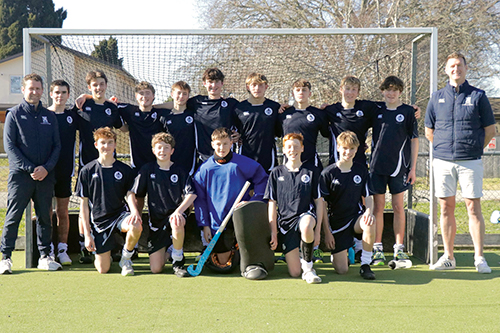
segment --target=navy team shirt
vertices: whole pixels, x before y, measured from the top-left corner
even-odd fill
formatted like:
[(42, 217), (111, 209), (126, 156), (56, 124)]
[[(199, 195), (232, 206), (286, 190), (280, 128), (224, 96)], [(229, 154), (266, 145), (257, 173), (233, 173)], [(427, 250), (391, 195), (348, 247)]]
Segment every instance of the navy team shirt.
[(314, 165), (316, 166), (320, 165), (319, 159), (316, 152), (316, 146), (318, 134), (321, 133), (324, 138), (329, 138), (328, 123), (327, 116), (325, 112), (312, 106), (307, 107), (305, 110), (299, 110), (292, 106), (279, 116), (283, 130), (283, 135), (290, 133), (299, 133), (303, 135), (304, 139), (304, 151), (301, 156), (301, 160), (304, 162), (309, 161), (315, 161)]
[(234, 109), (238, 101), (233, 98), (209, 99), (208, 96), (197, 95), (189, 99), (187, 103), (187, 109), (195, 110), (194, 117), (196, 128), (197, 149), (201, 160), (205, 161), (213, 155), (213, 150), (211, 144), (211, 136), (214, 130), (221, 127), (232, 129), (236, 121), (235, 118)]
[(119, 128), (123, 125), (123, 123), (116, 105), (110, 102), (105, 101), (104, 104), (97, 104), (94, 100), (90, 99), (84, 103), (81, 110), (75, 108), (80, 117), (79, 122), (80, 146), (80, 165), (82, 166), (99, 157), (99, 155), (94, 145), (93, 133), (96, 129), (104, 127)]
[(74, 109), (65, 109), (63, 113), (54, 113), (56, 117), (58, 125), (61, 144), (61, 152), (55, 168), (56, 177), (70, 177), (74, 175), (75, 158), (75, 154), (76, 132), (78, 129), (79, 117), (77, 113)]
[(370, 163), (370, 171), (377, 174), (395, 177), (402, 173), (404, 173), (409, 169), (411, 162), (411, 140), (418, 137), (418, 125), (414, 113), (413, 107), (403, 104), (398, 107), (394, 110), (387, 109), (384, 103), (379, 111), (374, 122), (372, 142), (372, 155)]
[(163, 115), (169, 112), (167, 109), (158, 109), (154, 108), (148, 112), (142, 112), (138, 106), (129, 104), (119, 104), (118, 108), (120, 115), (125, 123), (128, 124), (129, 130), (131, 157), (131, 163), (132, 167), (138, 170), (145, 164), (156, 160), (151, 148), (151, 142), (153, 135), (163, 131), (164, 129), (160, 119)]
[(263, 104), (257, 105), (253, 105), (247, 100), (241, 102), (236, 105), (235, 112), (237, 119), (237, 127), (242, 139), (242, 146), (240, 152), (243, 155), (255, 160), (261, 164), (265, 171), (269, 173), (277, 164), (277, 160), (276, 137), (280, 137), (282, 132), (278, 111), (280, 107), (279, 103), (266, 99)]

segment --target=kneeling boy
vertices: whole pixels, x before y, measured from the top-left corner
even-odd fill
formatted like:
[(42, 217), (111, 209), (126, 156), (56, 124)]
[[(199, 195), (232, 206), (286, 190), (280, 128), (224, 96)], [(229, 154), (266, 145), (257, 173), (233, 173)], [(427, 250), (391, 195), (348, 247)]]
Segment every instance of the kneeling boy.
[[(126, 240), (122, 252), (122, 256), (119, 264), (122, 269), (121, 275), (125, 276), (134, 274), (131, 258), (142, 231), (142, 220), (131, 191), (134, 180), (134, 172), (129, 166), (115, 159), (113, 155), (116, 147), (116, 133), (108, 127), (97, 129), (94, 133), (95, 146), (99, 154), (99, 158), (88, 163), (81, 169), (76, 190), (81, 198), (80, 212), (84, 230), (85, 246), (88, 251), (96, 251), (94, 264), (99, 273), (108, 273), (111, 263), (111, 251), (115, 245), (113, 234), (116, 231), (126, 233)], [(91, 204), (92, 224), (89, 220), (89, 202)], [(128, 207), (124, 200), (126, 196)]]
[[(269, 216), (271, 231), (271, 249), (275, 250), (280, 242), (287, 262), (289, 273), (292, 277), (299, 277), (302, 269), (302, 279), (309, 283), (320, 283), (321, 279), (313, 268), (313, 251), (314, 245), (319, 245), (323, 207), (323, 200), (320, 195), (318, 186), (319, 174), (316, 168), (310, 169), (304, 166), (301, 161), (301, 155), (304, 149), (303, 136), (297, 133), (289, 133), (283, 137), (283, 152), (287, 158), (286, 164), (275, 167), (270, 174), (266, 190), (265, 198), (269, 200)], [(299, 255), (299, 245), (302, 251), (302, 260)]]
[[(230, 130), (226, 128), (217, 128), (212, 134), (211, 138), (214, 155), (201, 165), (194, 177), (194, 182), (197, 198), (194, 203), (198, 226), (203, 227), (205, 241), (210, 242), (220, 225), (231, 208), (240, 191), (247, 180), (253, 184), (254, 193), (251, 199), (247, 193), (242, 200), (263, 200), (265, 188), (268, 176), (259, 163), (247, 157), (231, 152), (232, 143)], [(231, 220), (216, 243), (211, 256), (207, 262), (215, 271), (226, 272), (231, 271), (237, 263), (232, 261), (235, 253), (236, 240), (234, 232), (234, 227)]]
[[(372, 212), (373, 200), (369, 193), (367, 184), (368, 172), (365, 165), (353, 162), (354, 157), (360, 144), (355, 133), (348, 131), (341, 133), (337, 139), (337, 149), (340, 159), (323, 170), (320, 179), (321, 193), (328, 205), (328, 216), (329, 224), (323, 227), (325, 235), (325, 243), (331, 250), (333, 267), (338, 274), (347, 274), (348, 268), (347, 249), (353, 245), (353, 236), (357, 238), (362, 237), (362, 248), (360, 274), (365, 279), (374, 280), (376, 275), (370, 270), (371, 256), (371, 251), (375, 238), (375, 221)], [(364, 207), (362, 197), (366, 198)]]
[(175, 274), (179, 277), (189, 276), (184, 266), (183, 244), (184, 240), (185, 212), (191, 205), (196, 198), (191, 178), (184, 169), (174, 163), (170, 159), (174, 151), (175, 141), (173, 135), (166, 133), (158, 133), (153, 136), (151, 145), (153, 153), (156, 157), (156, 161), (145, 164), (140, 170), (133, 187), (132, 192), (139, 198), (144, 198), (148, 193), (149, 221), (150, 230), (148, 240), (151, 272), (156, 273), (161, 273), (165, 265), (166, 259), (166, 249), (173, 244), (172, 256), (173, 262), (172, 266)]

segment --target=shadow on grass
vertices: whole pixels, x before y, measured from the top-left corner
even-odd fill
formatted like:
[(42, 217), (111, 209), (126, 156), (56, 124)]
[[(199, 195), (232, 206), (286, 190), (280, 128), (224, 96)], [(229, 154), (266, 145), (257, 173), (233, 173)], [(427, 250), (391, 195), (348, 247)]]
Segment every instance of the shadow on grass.
[(456, 253), (455, 256), (457, 266), (455, 270), (436, 271), (430, 270), (428, 265), (416, 259), (412, 259), (414, 266), (409, 269), (403, 269), (391, 270), (387, 265), (371, 267), (376, 276), (376, 280), (363, 280), (359, 274), (360, 264), (350, 265), (349, 272), (345, 275), (340, 275), (336, 273), (330, 263), (319, 264), (315, 264), (315, 268), (318, 274), (322, 279), (324, 283), (345, 282), (366, 283), (385, 284), (408, 285), (420, 285), (427, 284), (437, 279), (480, 281), (494, 279), (500, 277), (500, 256), (495, 253), (486, 253), (485, 257), (489, 264), (492, 270), (492, 274), (479, 274), (474, 267), (474, 253)]

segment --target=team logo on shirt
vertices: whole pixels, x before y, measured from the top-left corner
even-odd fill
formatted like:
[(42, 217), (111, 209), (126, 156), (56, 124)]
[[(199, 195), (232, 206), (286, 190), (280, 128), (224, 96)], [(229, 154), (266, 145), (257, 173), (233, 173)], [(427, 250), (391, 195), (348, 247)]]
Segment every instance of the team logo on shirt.
[(269, 116), (273, 114), (273, 110), (272, 109), (268, 107), (268, 109), (267, 107), (264, 111), (265, 115)]
[(171, 119), (170, 121), (169, 119), (166, 123), (168, 124), (166, 125), (171, 125), (172, 123)]
[(151, 114), (151, 118), (153, 119), (157, 119), (157, 114), (158, 113), (154, 112)]
[(301, 180), (302, 182), (306, 184), (310, 182), (310, 176), (306, 174), (307, 175), (302, 175)]
[(250, 113), (248, 111), (244, 111), (243, 114), (245, 116), (249, 116)]
[(134, 116), (135, 114), (135, 117), (140, 117), (140, 113), (139, 112), (135, 112)]
[(315, 116), (312, 114), (308, 114), (306, 117), (306, 118), (309, 122), (313, 122), (315, 120)]
[(178, 181), (178, 175), (176, 174), (172, 174), (170, 178), (170, 179), (172, 182), (173, 183), (177, 183)]
[(21, 115), (21, 119), (27, 120), (27, 117), (25, 115)]
[(444, 98), (440, 98), (439, 100), (438, 98), (438, 103), (445, 103), (445, 99)]
[(286, 115), (286, 119), (291, 119), (292, 117), (292, 115), (288, 115), (290, 114)]
[(114, 178), (117, 180), (121, 180), (123, 178), (123, 174), (119, 171), (116, 171), (114, 174)]
[(228, 106), (228, 103), (226, 101), (222, 101), (221, 104), (222, 107), (224, 108)]
[(469, 95), (466, 99), (465, 103), (463, 104), (466, 106), (473, 106), (472, 99), (471, 95), (470, 97)]
[(342, 118), (342, 114), (339, 112), (337, 112), (336, 116), (340, 118)]
[(156, 179), (156, 174), (152, 173), (151, 175), (150, 173), (150, 178), (152, 179)]
[(67, 118), (66, 119), (68, 124), (72, 124), (73, 122), (73, 118), (71, 116), (67, 116)]
[(399, 113), (396, 117), (396, 121), (399, 122), (403, 122), (404, 120), (404, 115), (400, 114)]
[(99, 174), (98, 176), (98, 173), (94, 173), (93, 175), (92, 173), (92, 178), (98, 178)]
[(110, 108), (106, 108), (105, 111), (105, 112), (109, 117), (112, 113), (112, 112)]
[(356, 174), (353, 178), (354, 183), (356, 184), (360, 184), (362, 180), (361, 176), (357, 175)]
[(283, 176), (280, 176), (276, 179), (279, 181), (284, 181), (285, 180)]
[(363, 117), (364, 115), (363, 111), (362, 110), (358, 110), (357, 112), (356, 110), (356, 116), (359, 117)]
[(189, 116), (185, 118), (185, 122), (188, 124), (194, 123), (193, 122), (193, 117), (191, 116)]
[(382, 119), (383, 117), (382, 113), (381, 115), (380, 113), (377, 117), (378, 119)]
[(86, 106), (85, 111), (91, 111), (91, 107), (87, 107)]
[(42, 124), (49, 125), (50, 125), (50, 121), (49, 123), (47, 116), (42, 116)]

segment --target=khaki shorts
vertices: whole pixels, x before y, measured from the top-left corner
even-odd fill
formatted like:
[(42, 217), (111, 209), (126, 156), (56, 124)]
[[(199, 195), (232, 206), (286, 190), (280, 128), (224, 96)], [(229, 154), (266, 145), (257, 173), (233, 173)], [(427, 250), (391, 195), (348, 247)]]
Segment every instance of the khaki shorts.
[(483, 164), (481, 159), (473, 160), (447, 161), (438, 159), (434, 159), (433, 161), (435, 188), (435, 196), (439, 198), (451, 197), (456, 195), (457, 187), (457, 181), (460, 185), (463, 198), (473, 199), (480, 198), (482, 197), (483, 170)]

